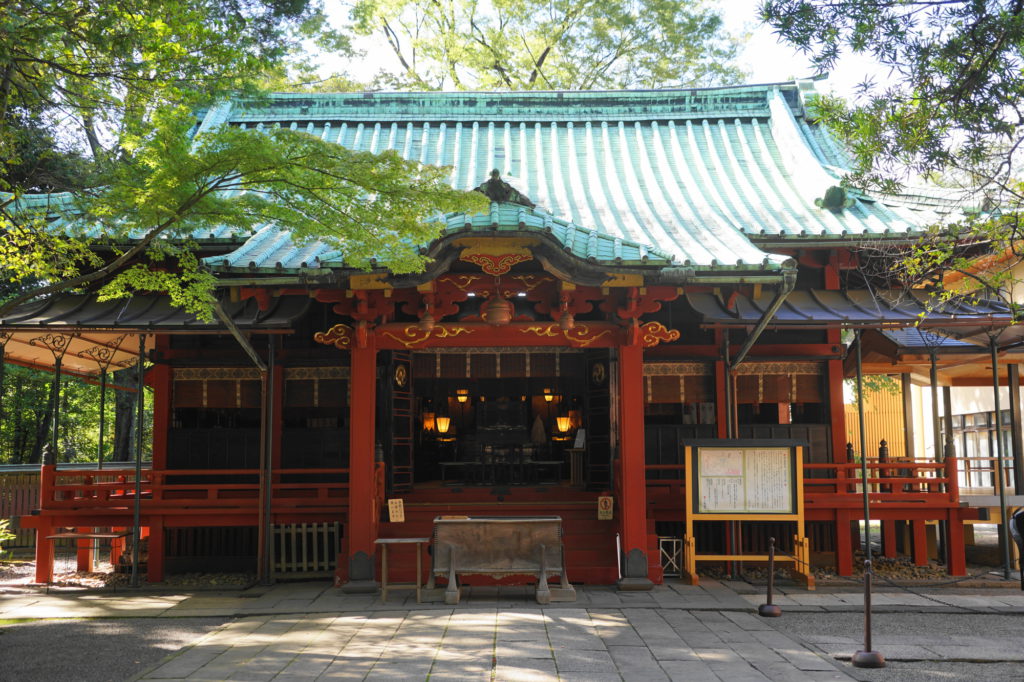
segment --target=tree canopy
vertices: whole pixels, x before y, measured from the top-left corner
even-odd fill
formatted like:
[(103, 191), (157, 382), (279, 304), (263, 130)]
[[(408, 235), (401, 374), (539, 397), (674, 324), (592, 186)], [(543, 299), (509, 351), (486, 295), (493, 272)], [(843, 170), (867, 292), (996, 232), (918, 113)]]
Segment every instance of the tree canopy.
[(976, 210), (974, 216), (936, 230), (900, 267), (910, 280), (931, 281), (945, 269), (959, 270), (990, 289), (999, 289), (1010, 271), (1004, 266), (988, 272), (996, 275), (989, 278), (975, 266), (979, 245), (1018, 262), (1024, 253), (1019, 218), (1024, 198), (1019, 165), (1024, 128), (1024, 0), (765, 0), (760, 7), (761, 17), (775, 28), (781, 37), (805, 52), (820, 71), (829, 71), (846, 52), (868, 54), (889, 70), (886, 83), (864, 82), (852, 103), (831, 95), (814, 100), (815, 115), (846, 141), (853, 154), (854, 167), (848, 183), (894, 193), (915, 176), (940, 182)]
[(424, 89), (590, 89), (640, 87), (693, 86), (737, 83), (744, 74), (733, 64), (739, 41), (725, 31), (720, 15), (702, 1), (681, 3), (676, 0), (631, 0), (623, 3), (604, 0), (445, 0), (441, 2), (418, 0), (356, 0), (350, 13), (355, 33), (383, 38), (396, 59), (392, 67), (383, 66), (376, 81), (385, 86)]
[[(127, 5), (109, 0), (85, 4), (38, 0), (20, 0), (0, 20), (5, 39), (0, 44), (0, 149), (5, 162), (0, 179), (8, 193), (0, 196), (0, 269), (12, 282), (38, 282), (7, 301), (1, 311), (39, 294), (105, 284), (107, 296), (140, 290), (168, 291), (176, 303), (205, 316), (212, 299), (212, 280), (191, 254), (187, 238), (196, 231), (222, 225), (247, 231), (271, 221), (292, 232), (298, 242), (318, 238), (337, 246), (353, 266), (366, 266), (373, 257), (401, 273), (421, 266), (418, 257), (402, 246), (402, 240), (425, 241), (438, 230), (422, 222), (434, 212), (478, 208), (480, 199), (449, 188), (440, 172), (391, 155), (356, 154), (301, 132), (288, 130), (242, 130), (226, 127), (195, 132), (198, 112), (225, 97), (258, 95), (257, 84), (284, 65), (287, 56), (307, 39), (338, 48), (345, 40), (328, 30), (319, 5), (303, 0), (145, 0)], [(51, 203), (24, 201), (26, 192), (68, 192)]]

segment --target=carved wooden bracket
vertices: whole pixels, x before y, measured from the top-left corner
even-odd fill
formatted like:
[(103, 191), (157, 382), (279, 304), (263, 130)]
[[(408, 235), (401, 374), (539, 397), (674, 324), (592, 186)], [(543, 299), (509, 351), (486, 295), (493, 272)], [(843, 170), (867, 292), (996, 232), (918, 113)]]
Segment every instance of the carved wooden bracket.
[(611, 308), (615, 306), (614, 312), (623, 320), (636, 320), (646, 314), (650, 314), (659, 311), (663, 302), (675, 300), (679, 295), (680, 291), (677, 287), (661, 286), (653, 287), (631, 287), (626, 290), (626, 299), (623, 305), (617, 307), (612, 299), (608, 299), (602, 306), (602, 310), (612, 312)]
[(249, 298), (256, 300), (259, 310), (264, 312), (270, 309), (272, 298), (270, 291), (263, 287), (239, 287), (239, 296), (240, 300), (245, 300)]
[(336, 303), (331, 309), (337, 314), (350, 317), (358, 321), (368, 323), (375, 323), (393, 315), (395, 303), (390, 290), (349, 290), (344, 298)]

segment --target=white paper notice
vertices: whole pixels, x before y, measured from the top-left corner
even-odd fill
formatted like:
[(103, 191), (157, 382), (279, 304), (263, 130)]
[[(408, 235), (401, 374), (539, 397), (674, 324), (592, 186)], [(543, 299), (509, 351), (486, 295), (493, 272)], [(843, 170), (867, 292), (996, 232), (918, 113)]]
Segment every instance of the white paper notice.
[(759, 449), (745, 451), (745, 501), (747, 510), (753, 512), (794, 513), (790, 461), (790, 453), (788, 449)]
[(701, 487), (700, 512), (735, 512), (744, 510), (744, 493), (742, 477), (710, 477), (702, 476), (700, 481)]
[(722, 449), (706, 450), (702, 449), (699, 453), (700, 459), (700, 472), (701, 476), (715, 477), (720, 476), (743, 476), (743, 469), (744, 459), (742, 450), (728, 450)]
[(700, 448), (698, 452), (698, 512), (711, 513), (756, 513), (795, 514), (791, 450), (787, 448)]

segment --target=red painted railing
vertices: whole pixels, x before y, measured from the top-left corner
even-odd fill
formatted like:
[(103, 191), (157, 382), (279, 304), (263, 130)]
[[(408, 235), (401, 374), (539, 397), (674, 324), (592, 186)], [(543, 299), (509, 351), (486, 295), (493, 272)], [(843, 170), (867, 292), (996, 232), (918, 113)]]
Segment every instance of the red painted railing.
[[(959, 506), (959, 489), (957, 479), (957, 458), (949, 458), (944, 462), (906, 461), (879, 461), (871, 458), (867, 462), (868, 499), (871, 503), (910, 504), (934, 507)], [(831, 507), (855, 507), (863, 503), (863, 493), (860, 463), (804, 463), (805, 502), (808, 506)], [(832, 476), (814, 477), (814, 472), (832, 473)]]
[[(959, 507), (959, 490), (957, 478), (957, 458), (948, 458), (945, 462), (887, 461), (869, 460), (867, 464), (868, 473), (869, 499), (872, 504), (879, 503), (913, 504), (928, 507)], [(857, 507), (864, 503), (860, 475), (860, 463), (846, 463), (807, 463), (803, 464), (805, 501), (806, 506), (833, 508)], [(657, 504), (681, 505), (685, 474), (683, 465), (679, 464), (646, 465), (648, 501)], [(675, 472), (667, 478), (658, 472)]]
[[(224, 469), (220, 470), (183, 470), (163, 471), (143, 470), (140, 484), (141, 506), (145, 512), (171, 512), (175, 509), (203, 507), (212, 513), (254, 509), (259, 499), (259, 472), (251, 469)], [(53, 467), (43, 466), (40, 482), (40, 507), (44, 510), (73, 510), (112, 511), (132, 506), (135, 495), (135, 469), (105, 469), (100, 472), (57, 470)], [(348, 498), (348, 469), (293, 469), (273, 470), (272, 507), (274, 512), (283, 512), (298, 508), (338, 507)], [(310, 483), (300, 479), (311, 475), (319, 479)]]

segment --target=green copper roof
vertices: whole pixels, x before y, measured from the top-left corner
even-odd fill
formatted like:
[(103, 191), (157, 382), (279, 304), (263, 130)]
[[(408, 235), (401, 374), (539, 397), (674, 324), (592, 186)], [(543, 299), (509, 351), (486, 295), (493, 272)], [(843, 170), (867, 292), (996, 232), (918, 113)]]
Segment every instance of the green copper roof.
[[(548, 235), (559, 242), (567, 253), (589, 262), (621, 266), (666, 266), (672, 263), (671, 255), (656, 248), (583, 228), (538, 210), (512, 204), (492, 203), (489, 213), (472, 214), (455, 213), (436, 217), (435, 222), (443, 223), (442, 237), (473, 233), (538, 233)], [(266, 224), (254, 234), (246, 244), (231, 253), (206, 259), (209, 264), (222, 271), (250, 271), (269, 272), (298, 271), (309, 272), (324, 269), (345, 267), (344, 254), (316, 240), (304, 245), (293, 244), (289, 234)], [(420, 245), (419, 249), (426, 249), (428, 245)]]
[[(844, 150), (804, 114), (802, 82), (706, 89), (603, 92), (285, 94), (257, 100), (228, 102), (207, 113), (199, 129), (226, 124), (252, 128), (280, 126), (301, 130), (346, 147), (374, 152), (392, 149), (425, 164), (451, 166), (450, 184), (468, 190), (481, 185), (493, 167), (516, 189), (537, 204), (538, 210), (579, 231), (594, 230), (600, 244), (648, 245), (669, 255), (674, 263), (700, 271), (725, 268), (778, 270), (787, 259), (761, 250), (754, 242), (862, 238), (913, 233), (956, 207), (935, 197), (924, 196), (885, 200), (855, 194), (853, 205), (837, 213), (814, 205), (828, 187), (840, 184), (846, 162)], [(311, 246), (291, 248), (282, 241), (272, 259), (286, 267), (309, 254)], [(211, 262), (235, 268), (247, 262), (244, 249)], [(320, 263), (335, 263), (325, 252)], [(598, 249), (597, 260), (609, 251)]]
[[(44, 216), (48, 219), (47, 229), (57, 233), (79, 234), (91, 239), (98, 239), (104, 235), (103, 225), (98, 223), (87, 223), (82, 221), (75, 203), (75, 195), (69, 192), (53, 193), (27, 194), (16, 197), (12, 193), (0, 192), (0, 204), (11, 203), (7, 211), (30, 213), (35, 216)], [(211, 229), (193, 231), (190, 237), (202, 243), (219, 243), (236, 244), (244, 241), (249, 235), (234, 227), (218, 226)], [(133, 232), (129, 238), (141, 238), (142, 232)]]

